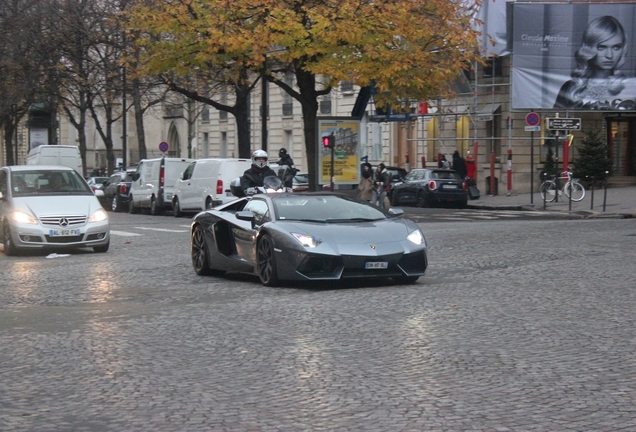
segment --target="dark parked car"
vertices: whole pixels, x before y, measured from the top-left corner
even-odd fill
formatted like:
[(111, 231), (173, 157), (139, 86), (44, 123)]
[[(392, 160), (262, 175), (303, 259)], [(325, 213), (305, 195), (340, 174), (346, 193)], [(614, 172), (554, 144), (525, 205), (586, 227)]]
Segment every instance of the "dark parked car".
[(129, 169), (127, 170), (113, 173), (104, 184), (102, 188), (104, 192), (104, 196), (99, 198), (104, 208), (117, 212), (127, 211), (128, 207), (128, 199), (132, 177), (134, 173), (134, 169)]
[(445, 169), (413, 169), (404, 179), (404, 181), (394, 186), (391, 201), (392, 205), (397, 206), (408, 204), (415, 205), (419, 207), (429, 207), (442, 204), (451, 204), (461, 208), (466, 208), (468, 199), (467, 184), (456, 171)]
[[(392, 166), (386, 166), (387, 172), (390, 176), (390, 182), (389, 189), (387, 192), (387, 197), (391, 200), (393, 188), (396, 184), (401, 183), (407, 174), (406, 170), (403, 168)], [(375, 166), (371, 168), (373, 169), (374, 175), (377, 167)]]

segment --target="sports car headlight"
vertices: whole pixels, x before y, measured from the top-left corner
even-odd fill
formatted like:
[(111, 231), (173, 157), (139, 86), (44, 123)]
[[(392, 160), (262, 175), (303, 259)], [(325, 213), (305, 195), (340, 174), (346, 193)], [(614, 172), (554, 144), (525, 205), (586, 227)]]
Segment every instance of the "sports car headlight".
[(11, 217), (15, 222), (19, 223), (34, 224), (38, 224), (37, 220), (30, 215), (24, 212), (15, 210), (11, 213)]
[(425, 244), (425, 240), (424, 236), (419, 229), (417, 229), (409, 234), (407, 237), (409, 241), (413, 242), (413, 243), (418, 245), (423, 244)]
[(89, 219), (89, 222), (100, 222), (106, 220), (108, 217), (106, 213), (103, 209), (99, 209), (93, 213)]
[(321, 240), (316, 238), (315, 237), (297, 233), (291, 233), (303, 246), (312, 248), (318, 246), (321, 242)]

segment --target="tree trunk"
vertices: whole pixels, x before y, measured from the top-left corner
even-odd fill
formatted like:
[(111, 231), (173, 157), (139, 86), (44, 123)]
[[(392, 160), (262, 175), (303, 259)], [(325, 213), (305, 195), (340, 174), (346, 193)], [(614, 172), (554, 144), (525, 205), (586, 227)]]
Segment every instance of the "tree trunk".
[(307, 72), (303, 72), (301, 68), (296, 68), (296, 83), (299, 89), (301, 106), (303, 115), (303, 127), (307, 159), (309, 176), (309, 191), (317, 191), (319, 186), (318, 182), (317, 151), (317, 119), (318, 107), (315, 76)]
[(5, 121), (5, 124), (3, 128), (4, 132), (5, 150), (6, 161), (7, 165), (15, 165), (14, 153), (13, 148), (13, 143), (14, 127), (9, 119), (9, 121)]
[(133, 106), (134, 106), (136, 130), (138, 141), (138, 149), (139, 153), (137, 162), (140, 160), (147, 158), (147, 152), (145, 138), (144, 121), (143, 119), (144, 113), (141, 102), (140, 84), (138, 79), (134, 79), (132, 82)]

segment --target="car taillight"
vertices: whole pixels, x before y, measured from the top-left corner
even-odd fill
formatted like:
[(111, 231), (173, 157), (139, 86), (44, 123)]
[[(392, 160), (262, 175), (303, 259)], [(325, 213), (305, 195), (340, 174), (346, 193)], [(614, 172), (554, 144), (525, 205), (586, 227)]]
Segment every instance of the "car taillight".
[(468, 190), (468, 186), (466, 182), (464, 182), (462, 183), (463, 187), (463, 190), (467, 191)]
[(127, 192), (127, 185), (123, 184), (121, 185), (120, 186), (120, 193), (122, 194), (126, 194)]
[(159, 178), (159, 183), (160, 187), (163, 187), (164, 185), (164, 175), (165, 173), (163, 165), (160, 169)]
[(223, 181), (219, 179), (217, 181), (216, 194), (218, 195), (222, 195), (223, 191)]
[(428, 186), (430, 190), (435, 190), (437, 189), (437, 185), (436, 181), (432, 180), (430, 182), (429, 180)]

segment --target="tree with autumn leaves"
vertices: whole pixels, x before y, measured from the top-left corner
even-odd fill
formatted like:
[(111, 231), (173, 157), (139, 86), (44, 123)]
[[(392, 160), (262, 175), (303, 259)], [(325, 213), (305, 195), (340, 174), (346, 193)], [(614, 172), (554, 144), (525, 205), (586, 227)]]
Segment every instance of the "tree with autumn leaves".
[[(125, 15), (127, 28), (137, 36), (137, 45), (142, 53), (134, 73), (138, 75), (161, 75), (174, 90), (236, 116), (239, 138), (239, 156), (249, 156), (250, 145), (248, 131), (241, 122), (248, 120), (246, 97), (259, 79), (265, 79), (279, 86), (301, 104), (310, 180), (315, 178), (318, 99), (340, 81), (350, 81), (361, 87), (375, 85), (374, 103), (379, 107), (390, 106), (395, 110), (410, 109), (411, 103), (426, 99), (452, 96), (450, 86), (463, 67), (479, 58), (477, 47), (478, 34), (473, 28), (473, 16), (463, 0), (172, 0), (133, 0)], [(235, 89), (233, 105), (221, 103), (214, 89)], [(295, 86), (288, 85), (283, 78), (286, 72), (295, 75)], [(182, 82), (197, 83), (197, 87), (183, 86)]]

